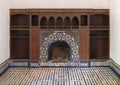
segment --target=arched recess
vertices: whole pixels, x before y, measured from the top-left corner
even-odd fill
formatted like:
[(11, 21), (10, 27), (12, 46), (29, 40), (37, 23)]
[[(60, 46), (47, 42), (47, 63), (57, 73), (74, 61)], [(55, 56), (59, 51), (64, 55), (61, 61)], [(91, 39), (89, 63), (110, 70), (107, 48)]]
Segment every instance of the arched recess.
[(55, 21), (54, 17), (50, 17), (48, 23), (48, 28), (55, 28)]
[(66, 18), (65, 16), (64, 23), (64, 28), (68, 28), (67, 29), (71, 28), (71, 19), (67, 16)]
[(79, 28), (79, 19), (77, 17), (73, 17), (72, 20), (72, 28)]
[(56, 28), (63, 28), (63, 21), (62, 17), (57, 17), (56, 22)]
[(64, 31), (55, 31), (46, 37), (44, 39), (40, 47), (40, 60), (43, 61), (49, 61), (49, 57), (48, 59), (49, 55), (48, 51), (49, 52), (48, 50), (52, 43), (60, 41), (61, 42), (66, 42), (69, 46), (71, 50), (70, 53), (70, 58), (69, 56), (70, 60), (71, 61), (75, 61), (79, 60), (79, 48), (77, 47), (79, 47), (77, 42), (76, 42), (75, 38), (71, 36), (71, 35)]
[(44, 28), (42, 29), (47, 28), (47, 18), (46, 17), (42, 17), (40, 23), (40, 28)]
[(11, 20), (10, 18), (11, 26), (29, 26), (29, 15), (23, 14), (14, 14), (16, 15), (11, 15)]
[(95, 15), (91, 15), (90, 18), (90, 25), (93, 26), (109, 26), (109, 15), (103, 14), (93, 14)]
[(49, 55), (48, 59), (51, 60), (53, 61), (51, 62), (60, 62), (69, 61), (70, 60), (70, 56), (71, 50), (69, 45), (67, 45), (69, 44), (64, 41), (57, 41), (52, 43), (51, 43), (48, 50), (48, 57)]

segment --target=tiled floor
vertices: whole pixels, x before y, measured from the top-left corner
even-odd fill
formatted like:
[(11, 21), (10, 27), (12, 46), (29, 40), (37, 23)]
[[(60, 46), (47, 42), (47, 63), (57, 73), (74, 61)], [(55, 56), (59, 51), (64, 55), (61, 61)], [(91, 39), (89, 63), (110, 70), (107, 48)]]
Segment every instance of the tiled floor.
[(0, 78), (0, 85), (120, 85), (120, 78), (114, 74), (114, 72), (108, 67), (93, 67), (91, 68), (9, 68)]

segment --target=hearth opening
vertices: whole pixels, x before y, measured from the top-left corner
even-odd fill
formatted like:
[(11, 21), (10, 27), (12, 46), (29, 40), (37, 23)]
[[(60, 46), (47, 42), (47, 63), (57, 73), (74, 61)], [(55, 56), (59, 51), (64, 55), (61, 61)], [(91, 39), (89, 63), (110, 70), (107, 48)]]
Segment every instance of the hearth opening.
[(70, 59), (70, 50), (71, 50), (69, 45), (64, 41), (59, 41), (55, 42), (51, 44), (50, 43), (48, 55), (49, 56), (48, 59), (49, 61), (56, 62), (68, 62)]

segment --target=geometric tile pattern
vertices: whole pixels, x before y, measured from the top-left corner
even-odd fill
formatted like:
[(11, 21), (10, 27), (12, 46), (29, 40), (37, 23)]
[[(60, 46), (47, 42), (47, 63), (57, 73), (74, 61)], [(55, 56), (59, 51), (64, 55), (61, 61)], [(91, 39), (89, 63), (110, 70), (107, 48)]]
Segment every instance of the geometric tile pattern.
[(6, 70), (9, 66), (9, 64), (5, 64), (4, 66), (0, 67), (0, 74)]
[(10, 63), (10, 66), (28, 66), (28, 62), (26, 61), (20, 61), (22, 62), (18, 61), (14, 61)]
[(79, 62), (81, 61), (77, 62), (65, 62), (61, 63), (63, 62), (59, 63), (54, 63), (50, 61), (46, 63), (42, 62), (30, 62), (30, 66), (33, 67), (37, 67), (48, 66), (53, 67), (51, 66), (55, 67), (53, 66), (59, 66), (57, 67), (62, 66), (76, 66), (79, 67), (77, 66), (84, 67), (89, 67), (89, 62), (84, 61), (86, 62)]
[(58, 63), (46, 62), (48, 63), (40, 62), (39, 65), (42, 66), (59, 66), (57, 67), (62, 66), (78, 66), (78, 63), (72, 62), (70, 62)]
[(14, 68), (10, 67), (0, 78), (0, 84), (3, 85), (120, 85), (120, 78), (108, 67), (99, 67), (83, 68)]
[[(71, 62), (72, 61), (68, 62), (60, 62), (54, 63), (50, 61), (48, 62), (36, 62), (38, 61), (34, 62), (31, 61), (27, 60), (29, 61), (25, 60), (27, 61), (21, 60), (14, 60), (10, 62), (10, 66), (13, 67), (30, 67), (28, 66), (32, 67), (36, 67), (47, 66), (73, 66), (82, 67), (86, 67), (93, 66), (91, 67), (96, 66), (110, 66), (110, 63), (111, 63), (110, 60), (94, 61), (96, 60), (92, 61), (94, 60), (87, 61), (83, 61)], [(113, 65), (114, 64), (111, 65), (112, 67)]]
[(91, 60), (90, 62), (90, 66), (110, 66), (110, 60), (104, 60), (106, 61), (103, 60), (98, 60), (100, 61), (95, 60), (97, 61), (93, 60), (95, 61)]
[(78, 64), (78, 66), (83, 67), (89, 67), (90, 66), (89, 61), (79, 61)]
[(120, 65), (118, 65), (115, 61), (111, 59), (111, 61), (110, 65), (113, 70), (114, 68), (114, 71), (118, 73), (119, 77), (120, 75)]
[(0, 77), (9, 67), (9, 60), (7, 60), (1, 64), (0, 65)]
[(62, 31), (58, 30), (56, 31), (55, 31), (50, 34), (43, 39), (45, 40), (43, 40), (41, 45), (40, 46), (40, 60), (43, 61), (47, 61), (48, 59), (48, 50), (50, 45), (55, 42), (59, 41), (66, 42), (69, 46), (71, 50), (71, 54), (70, 57), (71, 61), (75, 61), (79, 60), (79, 46), (75, 39), (72, 35), (72, 34), (69, 33), (63, 30)]
[[(102, 61), (94, 61), (96, 60), (92, 61), (91, 60), (89, 61), (84, 61), (70, 62), (64, 62), (54, 63), (50, 61), (45, 63), (46, 62), (36, 62), (38, 61), (34, 62), (28, 60), (24, 61), (26, 60), (12, 60), (8, 62), (5, 62), (9, 64), (10, 62), (10, 66), (13, 67), (30, 67), (28, 66), (34, 67), (47, 66), (72, 66), (83, 67), (96, 66), (110, 66), (110, 63), (112, 67), (114, 65), (112, 64), (111, 64), (110, 60)], [(0, 72), (2, 68), (0, 67), (1, 68), (0, 70)]]

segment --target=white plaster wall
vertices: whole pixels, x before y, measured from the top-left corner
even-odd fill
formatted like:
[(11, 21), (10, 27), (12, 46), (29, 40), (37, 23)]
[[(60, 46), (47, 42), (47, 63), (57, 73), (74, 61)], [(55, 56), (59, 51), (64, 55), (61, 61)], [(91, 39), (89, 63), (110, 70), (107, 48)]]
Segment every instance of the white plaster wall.
[(110, 26), (111, 24), (110, 29), (110, 56), (114, 61), (120, 65), (120, 10), (119, 12), (120, 8), (120, 0), (110, 0), (110, 15), (111, 13), (110, 22)]
[(9, 0), (0, 0), (0, 64), (5, 61), (5, 60), (9, 58), (10, 54), (9, 56), (9, 50), (10, 52), (9, 47), (9, 3), (10, 5)]
[(109, 0), (11, 0), (11, 8), (109, 8)]

